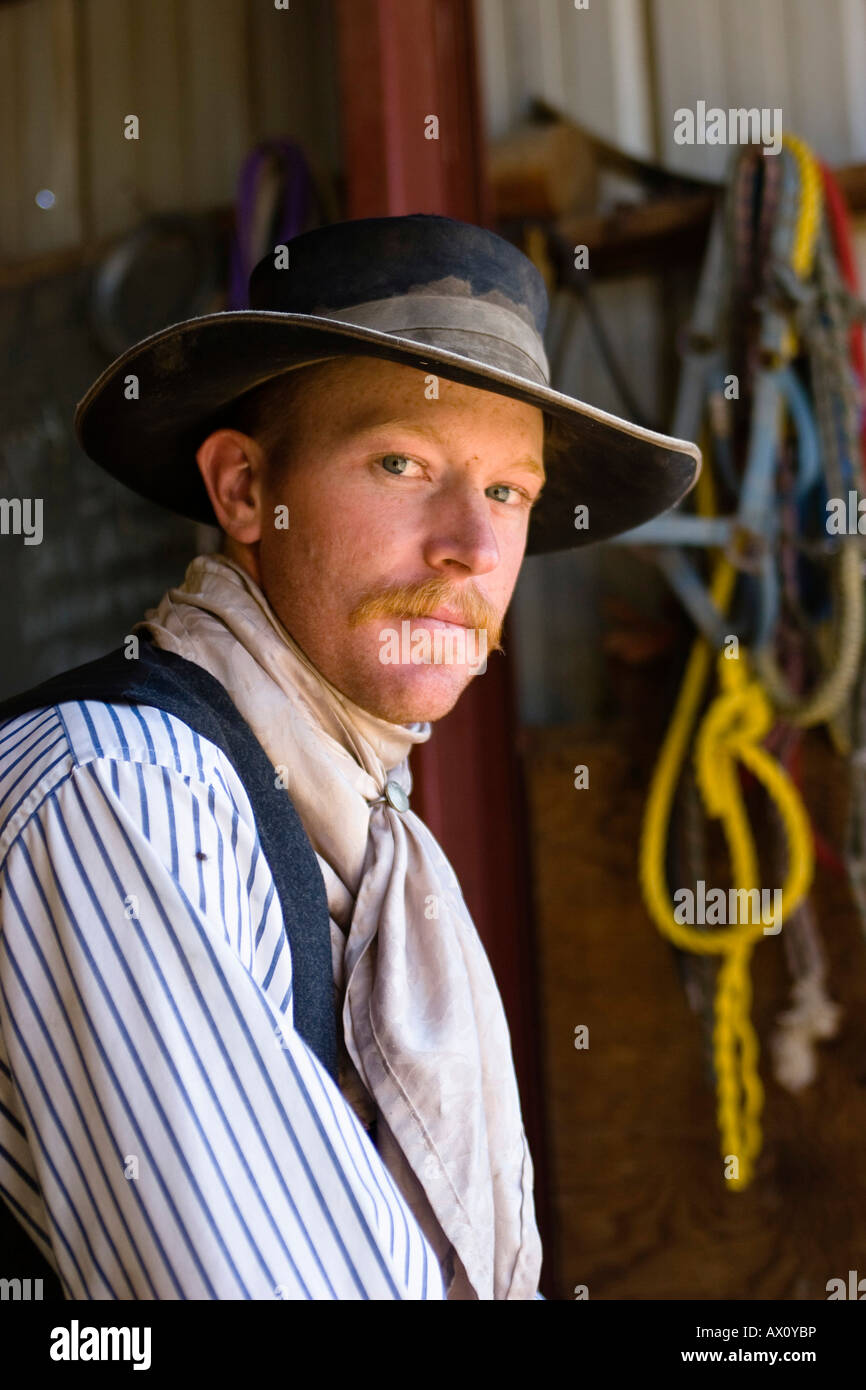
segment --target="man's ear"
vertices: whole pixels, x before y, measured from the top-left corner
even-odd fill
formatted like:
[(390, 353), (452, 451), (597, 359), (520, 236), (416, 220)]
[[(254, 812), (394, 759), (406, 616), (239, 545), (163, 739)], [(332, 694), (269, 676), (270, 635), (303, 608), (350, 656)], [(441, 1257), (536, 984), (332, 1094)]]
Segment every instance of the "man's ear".
[(218, 523), (225, 536), (243, 544), (253, 544), (260, 539), (262, 526), (262, 492), (264, 457), (262, 448), (252, 437), (233, 429), (223, 428), (212, 432), (202, 443), (196, 453), (196, 460), (204, 482)]

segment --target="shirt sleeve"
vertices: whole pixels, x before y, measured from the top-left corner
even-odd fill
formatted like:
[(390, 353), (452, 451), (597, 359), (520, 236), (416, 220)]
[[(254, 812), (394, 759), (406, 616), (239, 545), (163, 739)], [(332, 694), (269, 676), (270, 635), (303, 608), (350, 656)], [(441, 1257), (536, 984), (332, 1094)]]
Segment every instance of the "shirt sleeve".
[(17, 832), (0, 872), (0, 1191), (57, 1270), (69, 1299), (441, 1299), (445, 1296), (438, 1262), (371, 1142), (338, 1088), (293, 1027), (290, 949), (273, 880), (262, 855), (251, 811), (220, 777), (201, 780), (160, 765), (102, 757), (74, 767)]

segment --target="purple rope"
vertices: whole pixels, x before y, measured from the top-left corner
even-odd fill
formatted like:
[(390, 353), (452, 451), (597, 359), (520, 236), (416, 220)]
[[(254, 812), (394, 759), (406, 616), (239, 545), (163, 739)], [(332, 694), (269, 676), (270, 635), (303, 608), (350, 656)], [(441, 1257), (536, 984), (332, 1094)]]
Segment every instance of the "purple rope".
[(255, 147), (242, 166), (238, 181), (235, 215), (235, 226), (231, 249), (230, 284), (226, 308), (234, 311), (249, 307), (249, 278), (255, 265), (269, 249), (251, 246), (252, 228), (257, 188), (270, 156), (277, 155), (282, 167), (282, 185), (271, 230), (272, 245), (283, 244), (307, 227), (314, 189), (308, 164), (299, 146), (287, 139), (274, 138), (262, 142)]

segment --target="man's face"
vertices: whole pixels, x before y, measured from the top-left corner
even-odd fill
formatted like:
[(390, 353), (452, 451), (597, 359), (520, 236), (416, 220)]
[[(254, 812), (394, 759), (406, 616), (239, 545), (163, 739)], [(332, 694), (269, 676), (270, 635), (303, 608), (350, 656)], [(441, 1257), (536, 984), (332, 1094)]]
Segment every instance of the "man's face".
[[(355, 357), (322, 364), (293, 408), (292, 454), (286, 470), (261, 471), (255, 488), (257, 450), (249, 452), (252, 498), (258, 498), (258, 523), (223, 524), (232, 539), (226, 552), (243, 563), (259, 584), (280, 620), (321, 673), (359, 706), (398, 724), (444, 717), (489, 654), (496, 649), (524, 553), (531, 507), (543, 484), (543, 415), (537, 407), (438, 378), (438, 398), (428, 399), (430, 379), (421, 370), (370, 358)], [(441, 609), (449, 609), (469, 631), (425, 616)], [(275, 507), (288, 507), (288, 530), (274, 525)], [(416, 653), (428, 652), (430, 663), (410, 659)]]

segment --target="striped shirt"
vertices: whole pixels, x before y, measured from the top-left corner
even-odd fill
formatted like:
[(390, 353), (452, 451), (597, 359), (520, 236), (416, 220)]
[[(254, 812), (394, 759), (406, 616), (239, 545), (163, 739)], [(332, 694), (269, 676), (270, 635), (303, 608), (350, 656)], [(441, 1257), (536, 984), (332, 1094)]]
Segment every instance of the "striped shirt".
[(151, 706), (70, 700), (0, 722), (0, 1193), (58, 1273), (67, 1297), (75, 1299), (442, 1299), (445, 1295), (437, 1259), (350, 1105), (293, 1026), (291, 953), (272, 876), (262, 852), (248, 795), (227, 755), (176, 717)]

